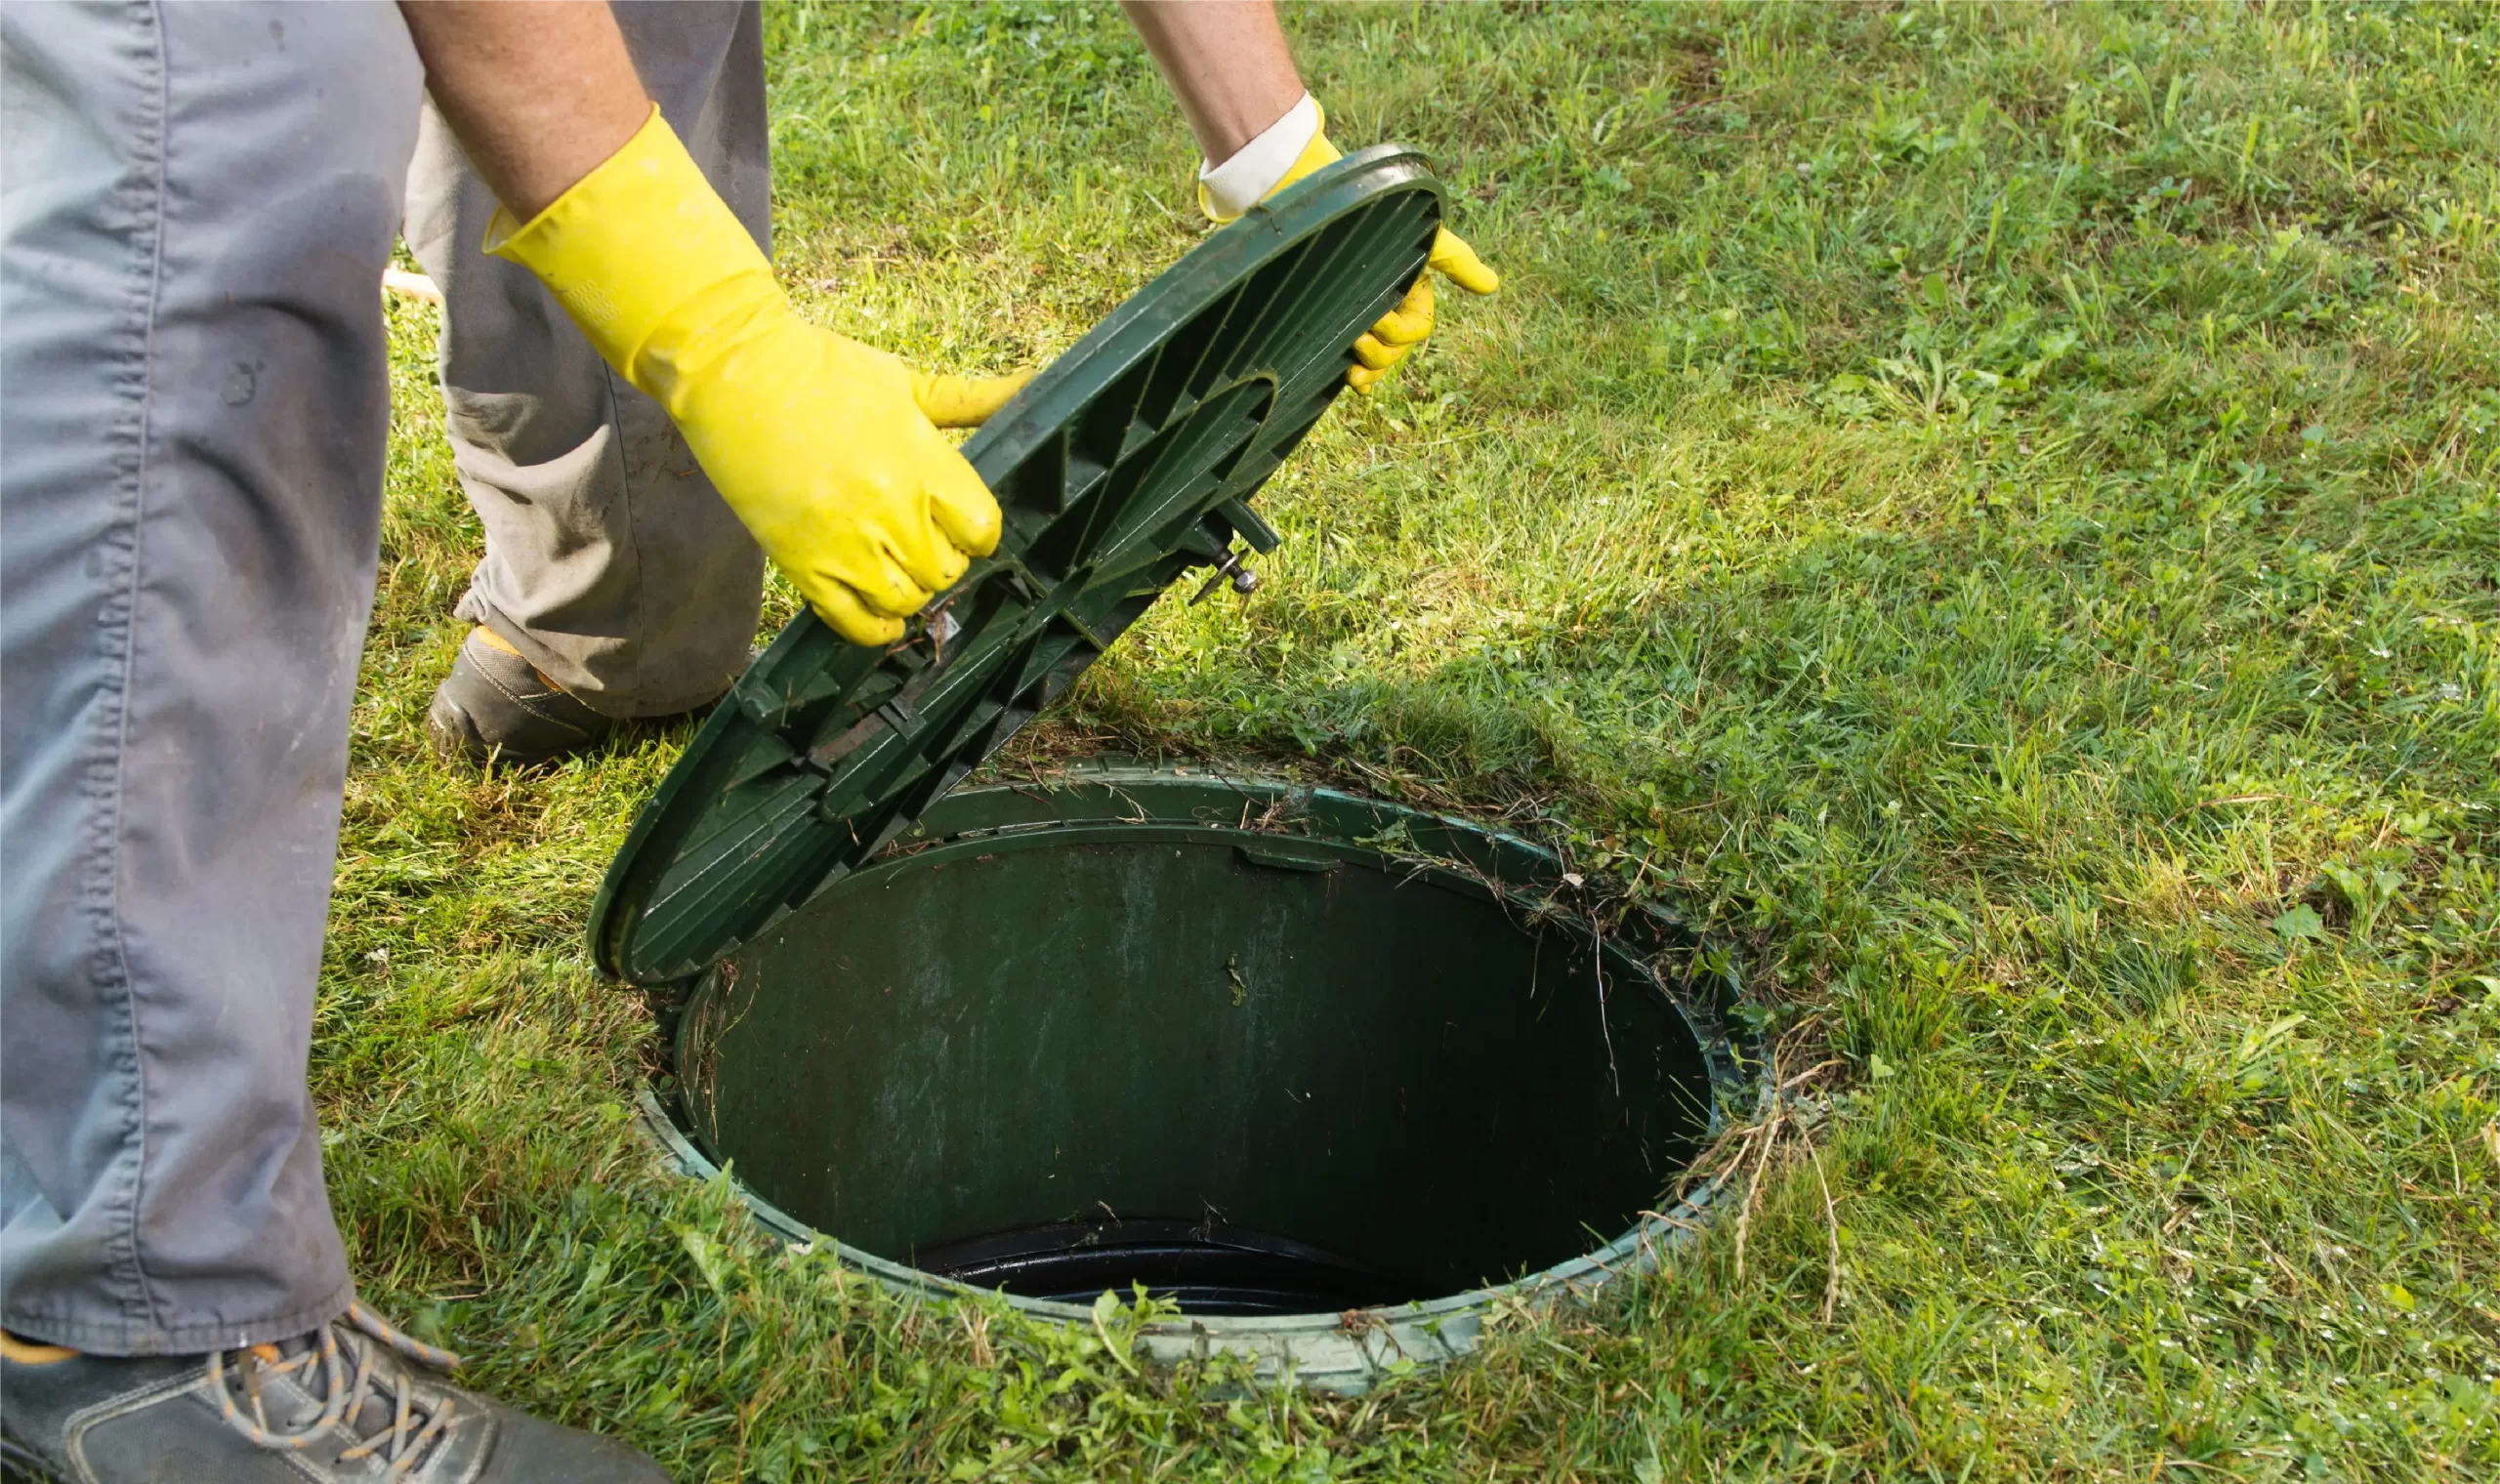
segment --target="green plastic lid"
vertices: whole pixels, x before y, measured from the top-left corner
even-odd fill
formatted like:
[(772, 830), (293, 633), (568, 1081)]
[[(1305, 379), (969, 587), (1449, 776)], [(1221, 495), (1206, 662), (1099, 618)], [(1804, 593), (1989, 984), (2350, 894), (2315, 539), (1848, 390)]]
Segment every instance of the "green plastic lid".
[(1200, 566), (1192, 592), (1228, 582), (1248, 591), (1235, 538), (1264, 553), (1279, 540), (1246, 504), (1340, 393), (1354, 340), (1400, 298), (1420, 271), (1443, 212), (1440, 186), (1415, 152), (1386, 144), (1345, 157), (1215, 233), (1057, 359), (965, 444), (963, 452), (999, 499), (1005, 518), (1000, 548), (929, 607), (903, 641), (883, 651), (845, 643), (810, 612), (794, 620), (734, 684), (641, 812), (594, 901), (589, 930), (602, 971), (643, 985), (695, 974), (870, 857), (1062, 690), (1173, 583)]

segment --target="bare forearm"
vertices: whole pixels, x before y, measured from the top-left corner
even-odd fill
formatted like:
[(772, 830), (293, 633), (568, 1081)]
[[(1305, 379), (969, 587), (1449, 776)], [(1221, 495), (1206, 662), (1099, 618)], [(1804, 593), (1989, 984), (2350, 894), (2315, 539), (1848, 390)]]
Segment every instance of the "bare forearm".
[(479, 175), (514, 217), (526, 222), (621, 147), (645, 124), (651, 106), (605, 0), (547, 0), (543, 3), (499, 3), (495, 0), (401, 0), (401, 8), (426, 72), (428, 90)]
[(1280, 118), (1302, 99), (1305, 90), (1270, 0), (1122, 0), (1123, 9), (1164, 74), (1208, 162), (1221, 163)]

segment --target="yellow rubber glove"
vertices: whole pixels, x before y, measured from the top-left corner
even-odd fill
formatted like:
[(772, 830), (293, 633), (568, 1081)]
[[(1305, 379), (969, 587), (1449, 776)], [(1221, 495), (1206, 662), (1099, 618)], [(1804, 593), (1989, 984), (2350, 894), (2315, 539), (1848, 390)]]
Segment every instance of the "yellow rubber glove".
[(610, 365), (666, 408), (722, 496), (823, 620), (854, 643), (889, 643), (903, 636), (904, 621), (997, 544), (1001, 513), (979, 477), (937, 429), (979, 425), (1030, 377), (976, 379), (921, 373), (891, 354), (806, 323), (791, 307), (765, 258), (655, 109), (635, 138), (523, 227), (497, 213), (486, 249), (536, 272)]
[[(1359, 364), (1348, 370), (1347, 381), (1352, 389), (1366, 393), (1401, 360), (1429, 337), (1435, 325), (1435, 298), (1430, 274), (1438, 270), (1472, 295), (1488, 296), (1498, 291), (1499, 277), (1463, 239), (1444, 228), (1439, 228), (1428, 257), (1428, 271), (1420, 274), (1401, 303), (1382, 317), (1352, 348)], [(1326, 137), (1323, 107), (1318, 128), (1299, 157), (1267, 194), (1271, 196), (1342, 157), (1342, 153)], [(1215, 222), (1233, 220), (1219, 216), (1201, 184), (1198, 194), (1202, 212)]]

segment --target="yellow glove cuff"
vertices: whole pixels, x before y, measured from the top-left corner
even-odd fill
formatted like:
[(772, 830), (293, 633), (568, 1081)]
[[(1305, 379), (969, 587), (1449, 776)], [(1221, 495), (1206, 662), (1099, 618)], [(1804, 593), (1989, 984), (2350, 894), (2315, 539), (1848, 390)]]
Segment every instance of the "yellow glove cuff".
[(680, 414), (675, 392), (732, 348), (792, 312), (765, 255), (709, 183), (654, 104), (649, 118), (624, 145), (522, 227), (500, 208), (490, 222), (484, 250), (531, 269), (550, 289), (606, 361), (635, 386)]
[[(1318, 125), (1308, 144), (1283, 175), (1266, 194), (1271, 196), (1293, 184), (1342, 157), (1342, 152), (1327, 139), (1324, 106), (1313, 102), (1318, 115)], [(1208, 196), (1204, 184), (1200, 182), (1197, 186), (1198, 201), (1203, 215), (1220, 225), (1238, 219), (1238, 215), (1221, 216)]]

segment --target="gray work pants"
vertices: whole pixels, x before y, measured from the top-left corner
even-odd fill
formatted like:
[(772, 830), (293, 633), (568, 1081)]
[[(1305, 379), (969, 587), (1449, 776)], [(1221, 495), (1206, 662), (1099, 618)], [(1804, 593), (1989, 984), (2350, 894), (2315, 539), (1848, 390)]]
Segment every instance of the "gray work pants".
[[(712, 702), (743, 669), (758, 629), (764, 556), (712, 487), (662, 408), (613, 374), (528, 270), (478, 251), (496, 204), (429, 104), (409, 179), (404, 231), (411, 250), (445, 296), (440, 364), (447, 424), (460, 478), (483, 524), (486, 549), (456, 613), (502, 636), (544, 675), (600, 713), (621, 719), (670, 715)], [(725, 200), (769, 253), (770, 177), (760, 7), (683, 1), (613, 6), (642, 80)]]
[(377, 278), (390, 258), (423, 81), (403, 21), (392, 6), (0, 6), (0, 1326), (98, 1353), (190, 1352), (300, 1335), (342, 1309), (353, 1293), (325, 1194), (306, 1068), (357, 664), (375, 578), (389, 392)]
[[(379, 292), (419, 135), (421, 69), (392, 5), (141, 5), (0, 6), (0, 1327), (105, 1355), (195, 1352), (296, 1336), (342, 1310), (353, 1290), (329, 1207), (305, 1075), (358, 657), (373, 592), (389, 402)], [(481, 373), (458, 385), (507, 396), (484, 443), (527, 465), (535, 379)], [(561, 550), (644, 541), (648, 521), (587, 522)], [(563, 325), (507, 343), (521, 373), (553, 365)], [(630, 466), (631, 439), (591, 429), (569, 457)], [(493, 344), (471, 336), (448, 354), (497, 366)], [(447, 252), (438, 267), (456, 284), (473, 265)]]

